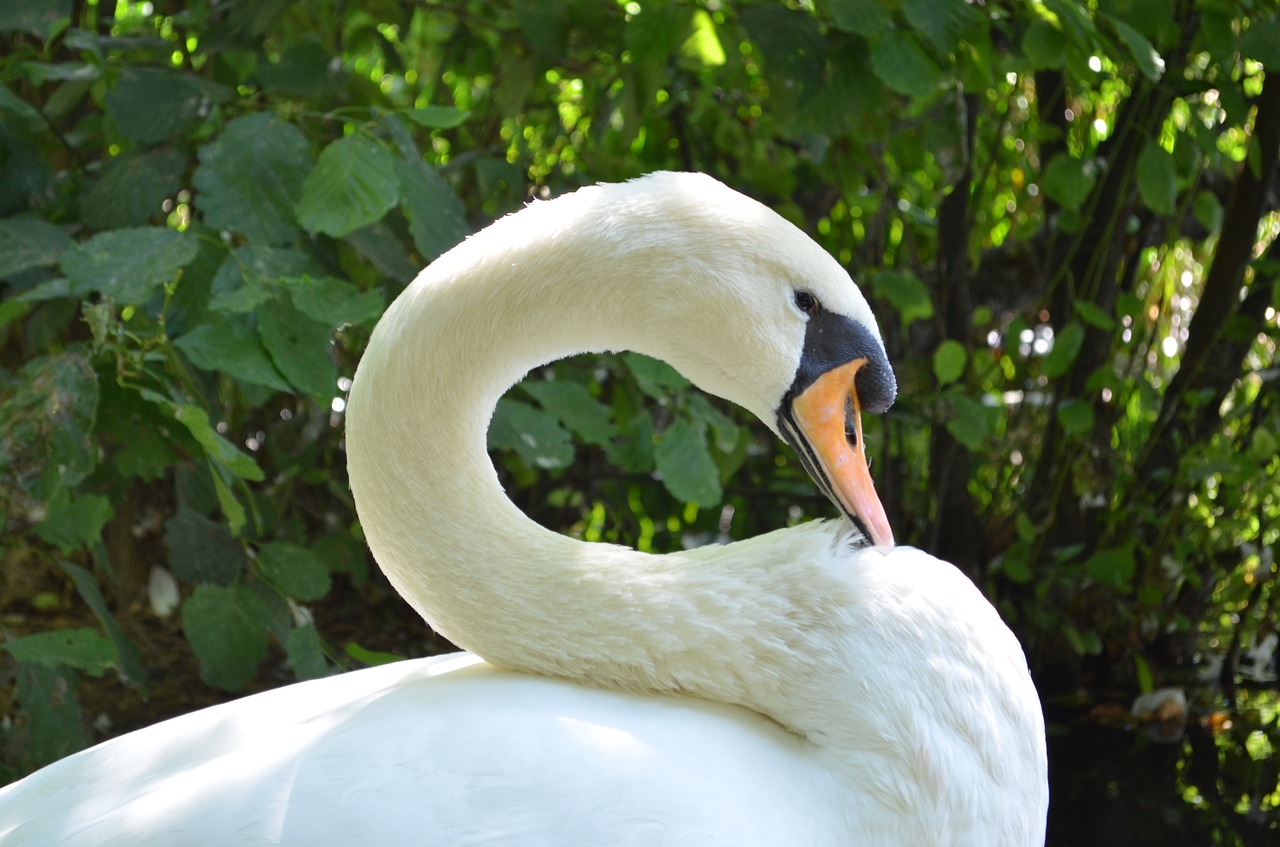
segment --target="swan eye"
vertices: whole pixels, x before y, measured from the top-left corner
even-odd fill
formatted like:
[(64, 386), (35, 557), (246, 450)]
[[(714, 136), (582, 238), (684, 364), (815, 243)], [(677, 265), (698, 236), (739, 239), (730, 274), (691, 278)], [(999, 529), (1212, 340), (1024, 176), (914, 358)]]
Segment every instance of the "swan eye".
[(795, 293), (794, 303), (805, 314), (811, 315), (815, 314), (819, 308), (819, 304), (817, 298), (810, 292), (804, 290), (800, 290)]

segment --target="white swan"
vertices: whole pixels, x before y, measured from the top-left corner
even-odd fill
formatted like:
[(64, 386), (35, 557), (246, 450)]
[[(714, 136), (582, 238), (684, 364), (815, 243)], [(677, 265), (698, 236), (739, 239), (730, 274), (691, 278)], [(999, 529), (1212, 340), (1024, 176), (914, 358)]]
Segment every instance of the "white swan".
[[(370, 342), (351, 391), (347, 432), (351, 481), (368, 543), (393, 584), (435, 628), (476, 654), (407, 662), (288, 687), (182, 717), (78, 753), (0, 792), (0, 843), (25, 845), (160, 844), (701, 845), (1031, 845), (1043, 842), (1048, 793), (1042, 713), (1019, 644), (971, 582), (946, 563), (893, 543), (860, 449), (845, 442), (845, 410), (884, 410), (896, 390), (875, 322), (859, 290), (833, 259), (781, 217), (703, 175), (658, 174), (628, 183), (587, 188), (507, 217), (434, 262), (389, 310)], [(662, 357), (705, 389), (743, 405), (794, 443), (818, 482), (877, 546), (867, 547), (847, 521), (812, 523), (738, 543), (664, 556), (566, 539), (529, 521), (505, 498), (485, 450), (485, 429), (498, 397), (532, 366), (581, 351), (624, 348)]]

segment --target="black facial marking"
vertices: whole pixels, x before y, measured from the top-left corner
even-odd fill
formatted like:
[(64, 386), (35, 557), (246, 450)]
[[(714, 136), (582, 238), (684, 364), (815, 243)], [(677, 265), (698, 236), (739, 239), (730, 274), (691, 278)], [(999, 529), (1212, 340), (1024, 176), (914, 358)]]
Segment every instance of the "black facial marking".
[(896, 380), (880, 341), (868, 327), (846, 316), (830, 312), (819, 305), (808, 320), (801, 359), (792, 384), (784, 397), (784, 406), (789, 406), (791, 402), (825, 372), (859, 358), (866, 358), (867, 364), (858, 371), (855, 382), (861, 410), (871, 414), (883, 413), (891, 406), (896, 396)]

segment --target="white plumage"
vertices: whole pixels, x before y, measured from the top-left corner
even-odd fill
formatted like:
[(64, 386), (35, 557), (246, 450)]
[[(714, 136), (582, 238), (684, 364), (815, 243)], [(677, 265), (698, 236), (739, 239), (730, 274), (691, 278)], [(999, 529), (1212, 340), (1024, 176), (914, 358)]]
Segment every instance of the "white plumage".
[[(530, 522), (505, 497), (485, 453), (485, 430), (497, 398), (532, 366), (585, 350), (633, 349), (663, 358), (705, 389), (741, 404), (796, 444), (832, 498), (877, 541), (891, 543), (860, 452), (844, 443), (845, 410), (888, 405), (893, 389), (873, 316), (846, 273), (808, 238), (770, 211), (702, 175), (657, 174), (628, 184), (592, 187), (507, 217), (434, 262), (384, 315), (359, 368), (348, 405), (349, 470), (361, 521), (375, 556), (396, 588), (436, 629), (505, 671), (465, 654), (403, 663), (295, 685), (189, 715), (98, 745), (0, 791), (0, 841), (7, 845), (97, 844), (766, 845), (1030, 845), (1043, 843), (1047, 793), (1043, 719), (1019, 644), (971, 582), (951, 566), (910, 548), (868, 547), (847, 521), (813, 523), (733, 544), (662, 556), (565, 539)], [(852, 382), (880, 367), (880, 383)]]

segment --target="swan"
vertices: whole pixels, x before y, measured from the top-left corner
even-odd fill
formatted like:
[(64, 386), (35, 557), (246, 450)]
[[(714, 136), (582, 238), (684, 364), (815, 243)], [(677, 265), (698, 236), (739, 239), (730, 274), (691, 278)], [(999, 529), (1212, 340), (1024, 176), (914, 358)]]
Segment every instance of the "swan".
[[(293, 685), (169, 720), (74, 755), (0, 791), (0, 841), (6, 845), (400, 844), (461, 845), (1042, 845), (1048, 799), (1044, 720), (1020, 645), (976, 587), (952, 566), (894, 541), (866, 465), (860, 414), (884, 412), (897, 390), (874, 316), (850, 276), (816, 244), (777, 214), (703, 174), (656, 173), (627, 183), (591, 186), (506, 216), (435, 261), (392, 304), (374, 332), (350, 389), (346, 433), (350, 480), (367, 543), (392, 584), (430, 625), (470, 652), (389, 665)], [(499, 397), (531, 368), (574, 353), (635, 350), (669, 362), (703, 389), (749, 409), (789, 443), (845, 518), (808, 523), (735, 543), (660, 556), (563, 537), (530, 521), (506, 498), (486, 451), (486, 428)]]

